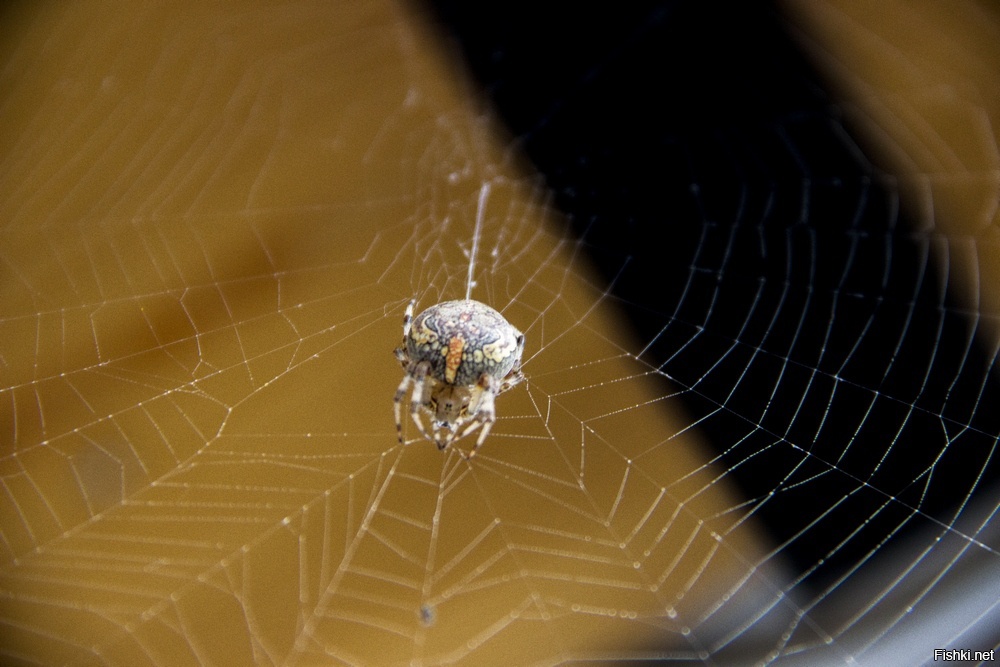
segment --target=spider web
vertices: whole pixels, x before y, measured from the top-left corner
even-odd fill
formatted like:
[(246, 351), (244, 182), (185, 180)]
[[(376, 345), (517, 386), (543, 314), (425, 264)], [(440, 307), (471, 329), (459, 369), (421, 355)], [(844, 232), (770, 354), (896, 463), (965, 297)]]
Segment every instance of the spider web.
[[(995, 85), (918, 79), (926, 55), (905, 50), (858, 15), (831, 4), (796, 24), (809, 51), (864, 91), (860, 102), (832, 102), (787, 50), (777, 53), (788, 68), (746, 63), (730, 85), (685, 90), (706, 75), (683, 68), (667, 84), (705, 105), (663, 109), (619, 68), (651, 59), (649, 44), (674, 44), (678, 63), (700, 38), (691, 25), (718, 27), (683, 3), (652, 5), (598, 23), (600, 53), (577, 72), (524, 95), (537, 112), (509, 112), (517, 80), (500, 70), (477, 70), (515, 136), (512, 140), (440, 53), (441, 37), (407, 7), (374, 1), (347, 5), (290, 2), (279, 7), (115, 5), (7, 7), (3, 21), (0, 285), (1, 651), (5, 664), (516, 664), (639, 660), (718, 664), (913, 664), (932, 660), (934, 648), (989, 650), (998, 644), (997, 436), (997, 310), (989, 294), (996, 243)], [(397, 445), (391, 399), (402, 373), (392, 354), (410, 298), (421, 308), (466, 294), (472, 265), (472, 297), (494, 306), (526, 334), (525, 383), (497, 399), (498, 423), (474, 461), (437, 450), (408, 427), (406, 446)], [(924, 106), (886, 103), (856, 65), (821, 39), (823, 25), (899, 65)], [(970, 119), (974, 161), (920, 111), (943, 107)], [(852, 138), (846, 118), (913, 164), (875, 163)], [(478, 36), (495, 68), (517, 58), (516, 40), (497, 44)], [(733, 120), (727, 90), (767, 101)], [(650, 128), (622, 109), (655, 118), (669, 139), (644, 144)], [(648, 219), (672, 221), (667, 245), (645, 236)], [(790, 71), (807, 93), (747, 73)], [(736, 20), (723, 39), (757, 34)], [(973, 8), (965, 10), (989, 37), (991, 23)], [(622, 161), (613, 146), (639, 147)]]

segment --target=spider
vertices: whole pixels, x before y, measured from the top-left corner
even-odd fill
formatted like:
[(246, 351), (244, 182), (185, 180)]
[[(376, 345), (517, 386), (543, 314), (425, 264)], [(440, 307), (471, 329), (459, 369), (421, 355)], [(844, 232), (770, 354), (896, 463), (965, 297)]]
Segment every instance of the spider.
[[(394, 410), (399, 442), (403, 442), (401, 406), (407, 390), (413, 385), (409, 413), (423, 437), (436, 443), (439, 450), (444, 450), (454, 441), (481, 429), (474, 447), (464, 458), (472, 458), (485, 440), (495, 420), (495, 398), (525, 379), (520, 369), (525, 336), (494, 309), (480, 302), (466, 299), (439, 303), (413, 317), (415, 301), (409, 303), (403, 319), (403, 340), (394, 354), (406, 371), (394, 397)], [(431, 417), (433, 434), (425, 427), (421, 409)]]

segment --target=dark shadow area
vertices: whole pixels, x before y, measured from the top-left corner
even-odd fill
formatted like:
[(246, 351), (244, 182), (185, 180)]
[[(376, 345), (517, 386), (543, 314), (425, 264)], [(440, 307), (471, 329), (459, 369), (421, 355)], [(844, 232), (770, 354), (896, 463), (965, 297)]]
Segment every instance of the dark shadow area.
[(910, 227), (900, 210), (899, 194), (852, 139), (819, 77), (794, 45), (774, 8), (765, 3), (683, 1), (626, 3), (541, 10), (537, 3), (478, 4), (441, 0), (431, 3), (440, 22), (457, 40), (470, 68), (508, 127), (548, 183), (647, 349), (642, 356), (682, 392), (686, 409), (722, 456), (720, 467), (757, 506), (755, 513), (814, 592), (821, 590), (875, 551), (918, 530), (963, 526), (956, 509), (969, 495), (988, 490), (1000, 471), (992, 452), (1000, 426), (1000, 395), (987, 357), (973, 340), (974, 319), (952, 302), (934, 238)]

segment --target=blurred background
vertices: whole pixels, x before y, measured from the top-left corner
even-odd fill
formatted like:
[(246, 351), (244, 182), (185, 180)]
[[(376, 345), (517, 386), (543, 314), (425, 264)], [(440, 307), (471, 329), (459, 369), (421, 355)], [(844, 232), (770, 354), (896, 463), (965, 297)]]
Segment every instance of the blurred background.
[[(0, 638), (3, 664), (832, 664), (911, 665), (934, 661), (934, 648), (988, 651), (1000, 644), (997, 438), (998, 264), (1000, 13), (988, 2), (793, 2), (748, 4), (659, 0), (600, 9), (365, 1), (337, 3), (12, 3), (0, 10)], [(404, 447), (396, 441), (391, 399), (403, 373), (393, 356), (408, 301), (423, 308), (470, 292), (526, 332), (525, 383), (497, 400), (498, 423), (475, 460), (438, 451), (408, 424)]]

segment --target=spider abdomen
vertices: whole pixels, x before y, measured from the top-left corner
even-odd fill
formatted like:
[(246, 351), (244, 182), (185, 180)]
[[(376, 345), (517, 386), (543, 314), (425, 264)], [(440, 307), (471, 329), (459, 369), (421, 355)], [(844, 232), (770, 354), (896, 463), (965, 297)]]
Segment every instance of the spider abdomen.
[(439, 303), (422, 312), (414, 318), (406, 344), (410, 360), (427, 361), (430, 367), (428, 375), (441, 382), (452, 385), (475, 385), (485, 373), (499, 380), (507, 376), (518, 361), (523, 343), (523, 335), (496, 310), (480, 302), (472, 300), (458, 300)]
[[(444, 451), (452, 442), (480, 429), (479, 435), (471, 452), (462, 455), (469, 460), (484, 442), (496, 419), (495, 398), (525, 380), (520, 368), (525, 336), (493, 308), (474, 300), (440, 302), (413, 318), (414, 300), (407, 307), (403, 322), (403, 341), (394, 353), (405, 372), (394, 397), (394, 412), (399, 443), (404, 444), (402, 424), (402, 405), (407, 391), (412, 387), (409, 413), (420, 433)], [(430, 416), (430, 430), (425, 422), (423, 415)]]

